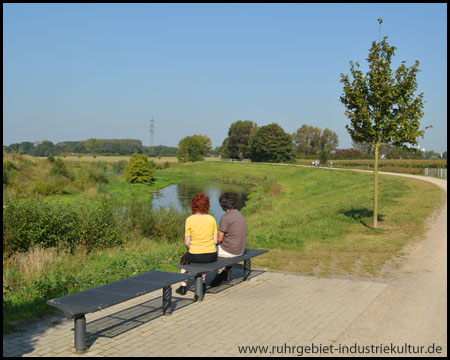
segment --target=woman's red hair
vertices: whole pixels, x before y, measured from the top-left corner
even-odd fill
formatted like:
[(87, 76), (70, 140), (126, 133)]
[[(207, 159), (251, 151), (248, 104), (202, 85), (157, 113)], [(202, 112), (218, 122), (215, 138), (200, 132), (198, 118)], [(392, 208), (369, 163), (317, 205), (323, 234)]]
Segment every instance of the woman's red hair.
[(191, 202), (191, 210), (193, 214), (198, 213), (208, 213), (210, 205), (209, 198), (206, 194), (202, 193), (197, 193), (193, 198)]

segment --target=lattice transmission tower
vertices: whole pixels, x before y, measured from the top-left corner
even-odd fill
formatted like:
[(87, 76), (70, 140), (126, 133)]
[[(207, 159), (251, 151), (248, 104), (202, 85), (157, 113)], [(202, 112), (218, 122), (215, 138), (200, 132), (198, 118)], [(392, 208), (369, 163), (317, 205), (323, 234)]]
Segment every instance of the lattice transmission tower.
[(153, 114), (151, 119), (150, 126), (150, 154), (153, 155), (154, 151), (154, 123)]

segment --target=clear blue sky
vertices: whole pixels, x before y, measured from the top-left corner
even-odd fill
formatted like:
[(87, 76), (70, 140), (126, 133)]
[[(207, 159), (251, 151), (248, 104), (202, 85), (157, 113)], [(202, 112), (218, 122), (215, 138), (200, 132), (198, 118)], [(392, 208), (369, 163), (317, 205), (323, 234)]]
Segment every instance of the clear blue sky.
[(342, 93), (341, 73), (350, 74), (349, 60), (358, 61), (366, 72), (366, 61), (372, 41), (379, 39), (378, 17), (382, 18), (381, 36), (388, 36), (388, 42), (397, 48), (392, 68), (397, 68), (404, 59), (409, 67), (419, 60), (418, 91), (424, 93), (425, 104), (421, 127), (432, 125), (418, 143), (421, 147), (439, 152), (447, 150), (447, 4), (262, 4), (3, 4), (3, 144), (47, 139), (55, 143), (93, 138), (110, 139), (140, 139), (147, 147), (150, 143), (150, 119), (153, 114), (155, 121), (154, 145), (177, 146), (180, 140), (187, 135), (202, 134), (211, 138), (213, 147), (221, 145), (231, 123), (238, 120), (251, 120), (262, 126), (276, 121), (289, 134), (305, 124), (331, 129), (339, 135), (339, 148), (351, 148), (351, 140), (345, 128), (349, 121), (344, 115), (345, 108), (338, 99)]

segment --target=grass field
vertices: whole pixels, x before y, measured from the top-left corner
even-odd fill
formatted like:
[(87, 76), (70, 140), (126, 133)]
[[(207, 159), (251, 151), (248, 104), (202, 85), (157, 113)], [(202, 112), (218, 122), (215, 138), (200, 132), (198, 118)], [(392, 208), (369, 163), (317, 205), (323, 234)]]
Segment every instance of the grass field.
[(272, 249), (268, 254), (255, 260), (256, 265), (305, 274), (325, 275), (338, 274), (354, 274), (358, 276), (375, 276), (379, 274), (384, 264), (389, 260), (402, 255), (402, 250), (406, 244), (416, 241), (425, 229), (424, 221), (444, 199), (444, 193), (434, 185), (419, 180), (380, 175), (379, 184), (379, 228), (372, 230), (373, 202), (373, 175), (369, 174), (304, 168), (285, 166), (231, 163), (192, 163), (166, 170), (180, 175), (193, 174), (197, 176), (212, 174), (215, 178), (230, 182), (250, 182), (256, 179), (276, 179), (278, 186), (276, 191), (257, 191), (252, 194), (243, 211), (249, 226), (249, 234), (248, 238), (250, 246)]

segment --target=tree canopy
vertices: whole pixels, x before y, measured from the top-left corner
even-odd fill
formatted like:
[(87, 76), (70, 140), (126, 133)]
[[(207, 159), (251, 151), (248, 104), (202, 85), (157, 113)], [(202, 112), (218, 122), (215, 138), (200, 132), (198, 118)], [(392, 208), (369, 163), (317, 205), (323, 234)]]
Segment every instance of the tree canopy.
[(290, 135), (283, 130), (280, 125), (274, 123), (260, 127), (251, 139), (250, 150), (250, 157), (252, 161), (263, 162), (292, 162), (295, 158), (294, 149), (291, 135)]
[(228, 131), (228, 136), (226, 145), (228, 151), (227, 153), (229, 157), (233, 159), (237, 159), (241, 160), (250, 156), (250, 141), (252, 136), (257, 132), (258, 128), (257, 124), (252, 121), (248, 120), (240, 120), (231, 124), (231, 125)]
[(316, 155), (320, 153), (324, 153), (329, 154), (337, 148), (338, 144), (338, 137), (336, 133), (327, 128), (323, 130), (318, 127), (316, 127), (304, 124), (293, 134), (293, 141), (296, 148), (296, 152), (300, 154), (309, 155)]
[(204, 135), (195, 135), (191, 136), (186, 136), (179, 142), (178, 147), (177, 156), (178, 160), (184, 162), (191, 161), (191, 162), (203, 160), (206, 155), (207, 157), (210, 153), (212, 144), (210, 138)]

